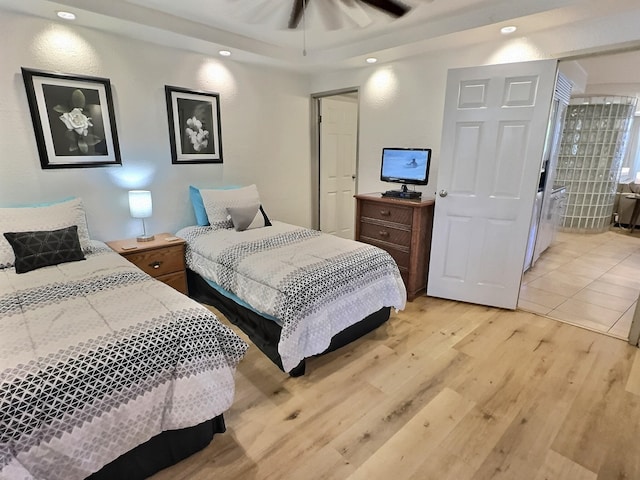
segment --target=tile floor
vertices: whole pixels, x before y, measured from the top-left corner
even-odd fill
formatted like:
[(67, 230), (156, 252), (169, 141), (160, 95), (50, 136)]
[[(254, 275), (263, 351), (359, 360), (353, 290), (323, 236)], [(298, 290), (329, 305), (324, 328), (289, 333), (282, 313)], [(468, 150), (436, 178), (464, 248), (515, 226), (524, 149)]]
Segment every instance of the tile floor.
[(640, 228), (631, 234), (626, 230), (617, 228), (601, 234), (583, 234), (559, 232), (554, 242), (541, 256), (532, 268), (525, 273), (521, 287), (518, 308), (627, 340), (632, 319), (640, 292)]

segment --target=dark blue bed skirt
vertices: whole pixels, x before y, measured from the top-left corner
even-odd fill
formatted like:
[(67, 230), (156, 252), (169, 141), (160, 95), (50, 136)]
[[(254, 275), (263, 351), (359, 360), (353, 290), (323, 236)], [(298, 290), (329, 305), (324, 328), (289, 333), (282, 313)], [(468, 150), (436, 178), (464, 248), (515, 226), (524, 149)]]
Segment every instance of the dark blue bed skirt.
[(223, 433), (226, 429), (223, 414), (198, 425), (184, 429), (164, 431), (118, 458), (87, 478), (86, 480), (142, 480), (167, 467), (173, 465), (208, 446), (216, 433)]
[[(189, 295), (197, 301), (214, 306), (232, 323), (240, 328), (261, 351), (279, 368), (284, 371), (278, 350), (281, 328), (274, 320), (265, 318), (253, 310), (238, 304), (226, 295), (211, 287), (206, 280), (196, 273), (187, 268), (187, 275)], [(390, 307), (384, 307), (333, 336), (329, 346), (321, 355), (335, 350), (361, 337), (374, 330), (387, 321), (390, 315)], [(304, 375), (305, 371), (305, 359), (288, 373), (293, 377)]]

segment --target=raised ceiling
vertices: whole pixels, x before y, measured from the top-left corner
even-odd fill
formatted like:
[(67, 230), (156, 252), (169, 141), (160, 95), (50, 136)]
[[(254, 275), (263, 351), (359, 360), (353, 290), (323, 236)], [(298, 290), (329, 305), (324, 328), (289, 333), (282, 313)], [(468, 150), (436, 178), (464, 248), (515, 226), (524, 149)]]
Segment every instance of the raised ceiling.
[(0, 0), (0, 9), (11, 10), (59, 21), (54, 15), (57, 10), (71, 10), (77, 15), (76, 24), (152, 42), (213, 55), (220, 49), (232, 50), (235, 59), (309, 71), (328, 67), (335, 68), (359, 66), (367, 56), (378, 56), (383, 62), (453, 45), (457, 46), (499, 38), (499, 27), (511, 24), (518, 26), (518, 35), (525, 35), (614, 12), (637, 9), (637, 0), (610, 0), (606, 2), (591, 0), (400, 0), (412, 10), (402, 17), (395, 19), (357, 0), (308, 0), (304, 21), (296, 30), (286, 28), (294, 0), (62, 0), (55, 2), (43, 0)]

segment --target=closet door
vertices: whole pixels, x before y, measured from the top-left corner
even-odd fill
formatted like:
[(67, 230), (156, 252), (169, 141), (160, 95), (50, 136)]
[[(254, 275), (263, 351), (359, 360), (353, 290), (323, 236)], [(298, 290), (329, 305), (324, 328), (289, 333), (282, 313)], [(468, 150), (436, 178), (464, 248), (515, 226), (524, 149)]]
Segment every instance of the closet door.
[(321, 119), (320, 127), (320, 230), (343, 238), (354, 239), (355, 212), (356, 158), (357, 153), (358, 111), (357, 97), (344, 95), (319, 98)]

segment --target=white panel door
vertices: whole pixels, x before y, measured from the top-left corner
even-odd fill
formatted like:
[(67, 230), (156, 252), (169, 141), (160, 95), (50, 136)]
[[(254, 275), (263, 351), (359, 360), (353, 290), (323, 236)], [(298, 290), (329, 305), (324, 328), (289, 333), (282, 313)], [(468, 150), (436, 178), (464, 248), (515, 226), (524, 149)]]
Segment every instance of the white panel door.
[(448, 75), (442, 139), (428, 284), (428, 295), (512, 309), (516, 309), (534, 200), (536, 193), (556, 75), (556, 60), (485, 66), (450, 70)]
[(320, 112), (321, 116), (320, 131), (320, 230), (324, 232), (350, 239), (354, 239), (355, 205), (355, 181), (357, 146), (357, 120), (358, 108), (357, 99), (350, 96), (336, 96), (320, 98)]

